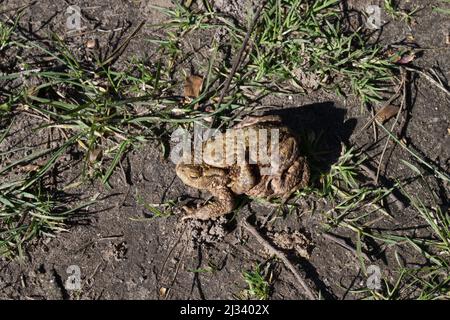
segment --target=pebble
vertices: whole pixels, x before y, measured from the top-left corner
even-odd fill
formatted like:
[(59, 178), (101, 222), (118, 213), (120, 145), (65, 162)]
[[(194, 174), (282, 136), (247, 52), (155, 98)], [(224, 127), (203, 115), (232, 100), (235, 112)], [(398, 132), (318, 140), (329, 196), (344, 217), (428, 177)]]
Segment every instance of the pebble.
[(97, 40), (95, 39), (89, 39), (86, 43), (86, 48), (92, 49), (96, 47), (97, 47)]

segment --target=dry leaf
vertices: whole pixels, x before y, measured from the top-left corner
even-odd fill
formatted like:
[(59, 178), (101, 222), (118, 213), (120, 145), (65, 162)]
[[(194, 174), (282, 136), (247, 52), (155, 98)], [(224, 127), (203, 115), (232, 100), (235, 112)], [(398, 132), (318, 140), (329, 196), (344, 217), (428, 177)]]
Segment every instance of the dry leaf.
[(416, 57), (414, 54), (410, 54), (408, 55), (404, 55), (397, 61), (395, 62), (398, 64), (407, 64), (413, 61)]
[(161, 287), (159, 291), (160, 297), (163, 298), (165, 297), (167, 292), (167, 288), (163, 287)]
[(203, 81), (203, 77), (194, 75), (190, 75), (192, 76), (187, 77), (185, 81), (184, 90), (184, 95), (185, 99), (193, 99), (197, 98), (200, 94), (202, 87)]
[(32, 163), (18, 167), (18, 172), (22, 172), (28, 173), (37, 172), (41, 167), (45, 165), (46, 161), (45, 159), (42, 159), (33, 164), (34, 163)]
[(92, 49), (96, 47), (97, 47), (97, 40), (95, 39), (90, 39), (86, 42), (85, 46), (86, 44), (86, 48)]
[(375, 118), (382, 123), (383, 123), (390, 119), (394, 116), (399, 112), (399, 107), (391, 105), (387, 105), (377, 112), (376, 116)]
[(101, 148), (96, 148), (91, 150), (90, 149), (89, 156), (89, 161), (92, 163), (96, 162), (102, 158), (103, 152)]
[(400, 64), (407, 64), (415, 60), (416, 56), (414, 52), (410, 51), (403, 53), (399, 51), (395, 51), (391, 49), (390, 48), (387, 52), (388, 57), (390, 57), (390, 58), (393, 63)]

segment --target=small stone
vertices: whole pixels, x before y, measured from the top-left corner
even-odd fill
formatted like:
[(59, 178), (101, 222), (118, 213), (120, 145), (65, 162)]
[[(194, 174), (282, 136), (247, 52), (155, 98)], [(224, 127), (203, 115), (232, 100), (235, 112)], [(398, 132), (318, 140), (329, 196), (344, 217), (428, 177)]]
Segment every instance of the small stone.
[(165, 297), (167, 292), (167, 288), (163, 287), (161, 287), (159, 291), (160, 297), (163, 298)]
[(97, 40), (95, 39), (89, 39), (86, 43), (86, 48), (91, 49), (96, 48), (97, 46)]

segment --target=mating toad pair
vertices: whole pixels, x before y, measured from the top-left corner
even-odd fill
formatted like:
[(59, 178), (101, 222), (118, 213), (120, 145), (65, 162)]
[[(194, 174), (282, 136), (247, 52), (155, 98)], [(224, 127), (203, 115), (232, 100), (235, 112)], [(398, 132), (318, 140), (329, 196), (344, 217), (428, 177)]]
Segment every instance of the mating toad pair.
[[(236, 205), (236, 197), (243, 194), (254, 197), (262, 197), (267, 198), (280, 197), (285, 201), (297, 190), (306, 186), (309, 181), (310, 171), (306, 159), (300, 153), (299, 139), (290, 129), (283, 124), (281, 118), (277, 116), (263, 116), (259, 117), (248, 117), (231, 129), (238, 130), (243, 138), (240, 142), (243, 146), (247, 157), (251, 157), (249, 150), (254, 137), (251, 133), (263, 129), (278, 129), (278, 171), (269, 174), (267, 168), (271, 164), (261, 163), (257, 158), (252, 161), (240, 161), (230, 164), (225, 161), (216, 161), (208, 156), (210, 150), (217, 149), (217, 142), (226, 144), (225, 134), (221, 133), (203, 142), (202, 146), (206, 155), (200, 164), (194, 164), (189, 161), (179, 162), (176, 166), (176, 172), (179, 178), (188, 186), (210, 192), (214, 200), (202, 206), (196, 208), (184, 206), (184, 210), (188, 213), (182, 219), (191, 218), (205, 220), (223, 215), (232, 211)], [(272, 149), (270, 144), (266, 144), (267, 148), (266, 152), (270, 155)]]

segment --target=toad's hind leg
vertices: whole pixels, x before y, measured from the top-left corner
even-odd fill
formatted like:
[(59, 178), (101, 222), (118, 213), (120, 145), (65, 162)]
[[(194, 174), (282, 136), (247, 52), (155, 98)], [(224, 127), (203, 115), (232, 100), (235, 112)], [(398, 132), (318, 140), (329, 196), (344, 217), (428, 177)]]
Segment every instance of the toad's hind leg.
[(282, 203), (285, 203), (292, 194), (292, 193), (301, 188), (306, 187), (309, 182), (310, 176), (310, 170), (305, 158), (301, 158), (294, 162), (291, 167), (286, 170), (282, 175), (272, 179), (271, 184), (272, 188), (274, 191), (274, 196), (282, 196)]
[(235, 200), (232, 192), (226, 187), (220, 187), (208, 191), (213, 195), (214, 199), (213, 201), (199, 208), (183, 207), (188, 214), (183, 217), (182, 220), (190, 219), (190, 218), (202, 220), (207, 220), (213, 218), (219, 217), (228, 213), (232, 211), (235, 207)]

